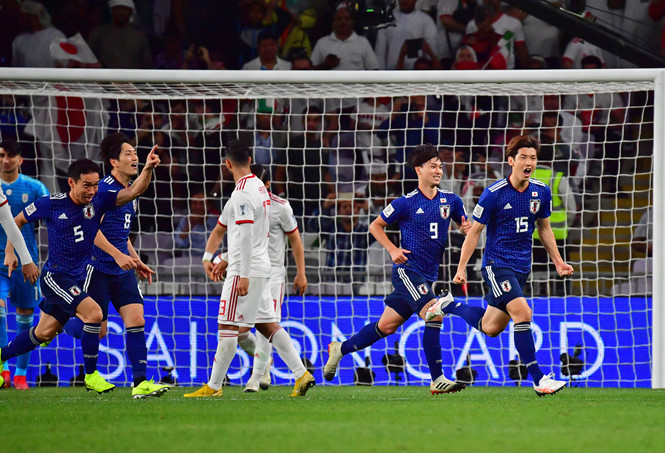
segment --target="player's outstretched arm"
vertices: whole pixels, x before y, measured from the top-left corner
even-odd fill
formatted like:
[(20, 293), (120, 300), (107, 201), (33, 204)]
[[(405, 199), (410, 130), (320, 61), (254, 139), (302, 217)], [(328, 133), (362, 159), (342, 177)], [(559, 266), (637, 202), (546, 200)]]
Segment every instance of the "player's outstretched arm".
[(287, 235), (287, 237), (291, 246), (293, 256), (296, 263), (297, 273), (294, 280), (294, 290), (296, 290), (299, 295), (303, 295), (307, 288), (308, 284), (305, 272), (305, 264), (304, 247), (298, 230), (297, 229)]
[(122, 270), (136, 269), (136, 259), (123, 253), (112, 244), (107, 239), (99, 229), (95, 238), (94, 244), (113, 258)]
[[(7, 242), (5, 252), (5, 263), (8, 267), (9, 271), (8, 275), (11, 275), (12, 270), (16, 269), (18, 264), (14, 252), (14, 247), (16, 247), (22, 263), (22, 271), (25, 281), (30, 281), (33, 285), (39, 277), (39, 270), (34, 262), (28, 250), (20, 230), (28, 222), (22, 211), (16, 217), (12, 217), (11, 211), (9, 206), (6, 202), (0, 209), (0, 222), (7, 235)], [(11, 260), (10, 264), (7, 260)]]
[(128, 238), (127, 243), (128, 251), (130, 256), (135, 259), (136, 265), (136, 271), (140, 279), (144, 280), (147, 279), (149, 286), (152, 282), (152, 275), (156, 273), (148, 266), (142, 262), (138, 254), (134, 248), (130, 240)]
[(141, 173), (131, 186), (128, 187), (119, 191), (116, 200), (116, 205), (119, 206), (135, 199), (146, 191), (151, 180), (154, 168), (160, 163), (160, 159), (156, 152), (158, 147), (155, 145), (147, 156), (146, 163)]
[(227, 229), (218, 222), (208, 238), (204, 254), (202, 258), (202, 264), (208, 278), (214, 281), (221, 281), (221, 273), (217, 279), (213, 272), (214, 266), (212, 262), (213, 255), (219, 248)]
[(460, 259), (456, 273), (453, 280), (455, 284), (466, 284), (466, 267), (477, 246), (480, 236), (485, 225), (477, 221), (475, 221), (471, 226), (467, 233), (467, 235), (461, 249)]
[(548, 254), (555, 265), (559, 276), (563, 277), (572, 275), (574, 270), (571, 266), (563, 261), (557, 246), (556, 241), (550, 223), (549, 218), (537, 218), (537, 225), (539, 237)]
[(394, 245), (385, 232), (385, 228), (389, 225), (379, 216), (370, 224), (369, 231), (375, 238), (389, 253), (393, 262), (396, 264), (405, 264), (408, 260), (407, 254), (411, 253), (410, 251), (398, 247)]

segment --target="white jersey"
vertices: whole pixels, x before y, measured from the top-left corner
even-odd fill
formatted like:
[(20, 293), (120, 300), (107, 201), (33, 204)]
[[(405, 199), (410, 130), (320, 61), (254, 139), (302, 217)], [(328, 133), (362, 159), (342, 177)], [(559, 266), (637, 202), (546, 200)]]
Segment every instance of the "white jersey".
[(269, 253), (272, 269), (271, 276), (272, 282), (276, 281), (283, 282), (286, 277), (286, 270), (284, 257), (286, 249), (286, 235), (291, 233), (297, 230), (298, 226), (291, 207), (288, 201), (271, 193), (270, 196), (270, 236), (268, 246)]
[(7, 199), (1, 187), (0, 188), (0, 206), (5, 205), (3, 204), (7, 203)]
[[(253, 173), (238, 180), (231, 196), (218, 220), (221, 225), (227, 228), (228, 246), (228, 261), (227, 276), (233, 276), (269, 278), (271, 270), (270, 261), (268, 254), (268, 245), (270, 214), (270, 199), (269, 194), (265, 186)], [(240, 237), (240, 225), (251, 223), (251, 244), (242, 244)], [(250, 254), (249, 274), (245, 276), (241, 276), (241, 258), (243, 254)]]

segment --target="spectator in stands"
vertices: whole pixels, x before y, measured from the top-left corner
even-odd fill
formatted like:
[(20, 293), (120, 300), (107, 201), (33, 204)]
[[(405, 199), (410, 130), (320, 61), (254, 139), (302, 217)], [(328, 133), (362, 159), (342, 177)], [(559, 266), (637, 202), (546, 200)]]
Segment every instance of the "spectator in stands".
[(279, 6), (275, 0), (271, 0), (268, 4), (263, 0), (240, 0), (239, 4), (240, 8), (240, 14), (237, 25), (240, 40), (238, 54), (239, 56), (238, 67), (242, 68), (246, 63), (258, 56), (258, 39), (263, 31), (270, 33), (275, 37), (281, 36), (287, 28), (292, 23), (292, 17), (290, 13)]
[(474, 12), (476, 7), (476, 0), (439, 0), (436, 2), (437, 32), (438, 54), (442, 62), (443, 67), (447, 69), (452, 65), (457, 51), (466, 32), (467, 25), (474, 16)]
[[(280, 7), (291, 14), (292, 22), (279, 37), (279, 45), (281, 49), (280, 57), (288, 60), (290, 55), (297, 53), (303, 53), (308, 56), (312, 54), (312, 48), (309, 33), (316, 25), (319, 17), (318, 7), (320, 6), (318, 1), (308, 0), (279, 0), (277, 3)], [(273, 12), (273, 23), (277, 18), (277, 14)]]
[(328, 195), (328, 187), (326, 183), (329, 179), (327, 175), (327, 153), (322, 144), (323, 118), (321, 109), (315, 106), (311, 106), (303, 113), (305, 117), (305, 133), (292, 136), (286, 154), (286, 167), (287, 177), (286, 198), (290, 200), (295, 216), (301, 219), (304, 214), (311, 216), (320, 210), (322, 200)]
[[(506, 69), (508, 64), (505, 53), (499, 46), (502, 36), (494, 30), (493, 23), (493, 11), (490, 7), (479, 6), (475, 8), (474, 19), (476, 25), (477, 31), (465, 35), (462, 40), (462, 47), (460, 47), (456, 56), (456, 63), (460, 56), (459, 53), (465, 46), (469, 47), (474, 51), (477, 63), (477, 69)], [(454, 69), (475, 69), (472, 67), (466, 67), (464, 65), (460, 68), (458, 63)]]
[(314, 70), (314, 66), (310, 58), (302, 54), (297, 54), (293, 59), (291, 63), (291, 70)]
[[(623, 5), (619, 13), (621, 16), (621, 33), (624, 38), (649, 51), (655, 54), (659, 54), (661, 50), (660, 41), (662, 24), (661, 19), (663, 18), (651, 13), (657, 11), (660, 0), (653, 0), (650, 2), (647, 0), (622, 0)], [(622, 59), (619, 63), (619, 67), (636, 67), (634, 64)]]
[[(654, 21), (659, 21), (665, 17), (665, 0), (651, 0), (649, 7), (649, 17)], [(665, 29), (661, 24), (662, 32), (660, 43), (660, 54), (665, 57)]]
[(480, 69), (480, 68), (475, 50), (470, 45), (462, 44), (458, 49), (455, 55), (455, 58), (451, 69), (456, 70), (476, 70)]
[[(618, 177), (620, 162), (624, 123), (626, 113), (625, 104), (620, 93), (605, 93), (577, 94), (567, 95), (564, 102), (564, 108), (579, 117), (582, 123), (584, 131), (590, 133), (590, 142), (594, 144), (595, 148), (593, 152), (589, 151), (590, 155), (602, 161), (604, 178), (600, 190), (615, 194), (618, 189)], [(582, 69), (602, 69), (602, 62), (597, 56), (588, 56), (582, 59)]]
[[(501, 8), (501, 0), (487, 0), (482, 4), (491, 11), (492, 25), (495, 32), (503, 37), (498, 43), (501, 54), (505, 55), (508, 69), (523, 68), (526, 64), (529, 53), (522, 25), (519, 21), (513, 17), (504, 14)], [(467, 27), (466, 34), (469, 35), (479, 30), (475, 19), (470, 21)]]
[(460, 193), (462, 187), (466, 178), (465, 174), (467, 170), (467, 164), (462, 151), (456, 151), (451, 147), (444, 146), (440, 150), (440, 156), (443, 168), (441, 179), (439, 185), (440, 188), (454, 193)]
[(92, 30), (88, 39), (88, 43), (91, 49), (100, 61), (103, 67), (110, 68), (146, 69), (153, 67), (153, 61), (149, 44), (146, 36), (143, 31), (131, 24), (131, 19), (136, 10), (133, 0), (109, 0), (108, 4), (111, 12), (111, 23), (102, 25)]
[(377, 165), (386, 166), (388, 161), (387, 154), (387, 147), (385, 141), (379, 138), (376, 133), (381, 123), (390, 117), (390, 113), (386, 104), (389, 99), (371, 98), (364, 98), (358, 105), (350, 116), (350, 128), (356, 131), (356, 145), (361, 157), (362, 164), (366, 175), (373, 174), (373, 167)]
[(223, 62), (221, 52), (217, 51), (211, 51), (206, 47), (194, 44), (191, 44), (185, 54), (184, 61), (182, 65), (182, 69), (196, 69), (221, 70), (226, 69), (225, 63)]
[[(547, 66), (554, 69), (559, 67), (561, 53), (560, 48), (560, 35), (559, 28), (534, 16), (530, 15), (514, 6), (510, 6), (507, 11), (507, 14), (515, 18), (521, 22), (524, 30), (525, 40), (528, 44), (529, 53), (540, 55), (545, 59)], [(563, 5), (557, 0), (546, 0), (553, 6), (560, 7)]]
[(177, 249), (184, 250), (194, 256), (200, 256), (205, 250), (207, 239), (210, 234), (215, 227), (219, 216), (219, 212), (215, 212), (209, 205), (207, 198), (203, 192), (197, 192), (190, 197), (189, 207), (189, 211), (180, 218), (174, 232), (174, 244)]
[(335, 131), (330, 137), (329, 141), (324, 138), (324, 145), (328, 147), (328, 159), (329, 171), (326, 173), (330, 180), (329, 193), (336, 194), (344, 192), (357, 193), (364, 193), (367, 186), (367, 177), (362, 159), (362, 153), (356, 146), (356, 137), (355, 130), (344, 130), (340, 129), (340, 116), (335, 114), (325, 116), (326, 125), (325, 129), (331, 129)]
[(42, 3), (30, 0), (21, 2), (20, 11), (20, 22), (25, 31), (17, 36), (12, 43), (12, 65), (19, 67), (44, 67), (51, 68), (55, 66), (55, 61), (52, 57), (50, 51), (50, 44), (59, 39), (66, 39), (66, 36), (59, 30), (53, 27), (51, 23), (51, 18), (48, 12)]
[(243, 65), (242, 70), (291, 70), (291, 63), (278, 57), (279, 50), (277, 38), (274, 34), (268, 31), (262, 31), (257, 40), (257, 48), (258, 56), (252, 60)]
[(422, 55), (422, 45), (426, 42), (437, 56), (438, 52), (436, 37), (436, 27), (431, 17), (425, 13), (415, 9), (416, 0), (399, 0), (399, 9), (394, 12), (395, 19), (394, 26), (389, 27), (379, 30), (375, 47), (375, 51), (379, 64), (380, 69), (396, 70), (401, 48), (406, 42), (410, 49), (404, 63), (404, 69), (413, 69), (413, 65), (416, 59)]
[[(443, 69), (440, 60), (425, 40), (422, 44), (421, 49), (423, 56), (417, 58), (413, 64), (413, 70), (438, 70)], [(403, 70), (408, 51), (408, 47), (405, 41), (400, 51), (396, 68), (398, 70)]]
[(361, 209), (365, 200), (354, 200), (354, 193), (342, 193), (338, 195), (336, 211), (327, 213), (326, 219), (333, 219), (324, 228), (325, 247), (328, 251), (325, 266), (335, 271), (334, 282), (355, 283), (362, 282), (366, 273), (367, 257), (367, 249), (374, 239), (369, 236), (368, 223), (361, 221)]
[(355, 23), (345, 0), (344, 1), (338, 5), (333, 17), (331, 34), (321, 38), (316, 42), (311, 58), (316, 69), (357, 70), (371, 70), (380, 69), (375, 53), (366, 37), (357, 35), (354, 30)]
[(582, 61), (585, 57), (594, 56), (600, 60), (600, 67), (605, 67), (605, 63), (603, 57), (603, 51), (598, 47), (579, 38), (574, 37), (567, 45), (561, 58), (561, 69), (582, 69)]
[(395, 191), (406, 193), (417, 186), (417, 176), (414, 170), (406, 165), (409, 151), (420, 144), (427, 143), (438, 146), (440, 142), (441, 111), (429, 111), (426, 100), (426, 96), (412, 96), (408, 98), (399, 98), (393, 104), (393, 110), (390, 117), (379, 126), (378, 137), (382, 139), (393, 138), (396, 151), (394, 159), (396, 167), (391, 176), (392, 180), (396, 181), (405, 180), (404, 187)]
[(183, 49), (183, 42), (180, 33), (173, 27), (166, 30), (163, 41), (163, 50), (157, 54), (156, 53), (154, 64), (155, 69), (184, 69), (185, 59), (185, 53)]

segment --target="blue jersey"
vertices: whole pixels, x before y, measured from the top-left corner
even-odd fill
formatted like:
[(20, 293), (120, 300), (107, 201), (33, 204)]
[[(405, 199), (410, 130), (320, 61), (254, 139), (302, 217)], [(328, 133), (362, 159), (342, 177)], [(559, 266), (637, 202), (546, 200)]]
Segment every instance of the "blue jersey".
[(527, 188), (522, 192), (515, 189), (507, 178), (495, 183), (484, 190), (473, 213), (473, 219), (487, 226), (487, 239), (483, 259), (483, 266), (492, 265), (501, 268), (509, 268), (517, 272), (529, 273), (531, 268), (532, 246), (532, 238), (537, 218), (548, 218), (551, 214), (551, 192), (548, 186), (540, 181), (532, 178)]
[[(49, 193), (45, 186), (38, 180), (20, 174), (17, 180), (9, 184), (2, 181), (2, 188), (9, 202), (12, 214), (14, 216), (18, 215), (24, 208), (40, 198), (49, 195)], [(38, 245), (36, 235), (37, 225), (29, 224), (23, 227), (21, 231), (28, 249), (35, 263), (39, 262)], [(7, 273), (7, 268), (2, 263), (4, 260), (4, 251), (7, 239), (4, 229), (0, 228), (0, 272)]]
[(435, 197), (431, 199), (427, 198), (420, 190), (416, 189), (410, 193), (390, 203), (381, 213), (381, 218), (387, 223), (399, 222), (401, 237), (401, 247), (412, 252), (406, 255), (409, 260), (404, 264), (394, 264), (394, 267), (401, 267), (421, 275), (428, 281), (437, 281), (439, 265), (442, 261), (447, 239), (451, 219), (461, 224), (462, 216), (466, 216), (462, 200), (454, 193), (438, 189)]
[[(129, 254), (127, 243), (130, 232), (131, 224), (136, 212), (136, 199), (133, 202), (118, 206), (108, 211), (105, 215), (100, 227), (101, 231), (110, 243), (123, 253), (127, 255)], [(122, 270), (111, 256), (96, 246), (94, 245), (91, 263), (95, 269), (105, 274), (112, 275), (119, 275), (134, 271), (132, 270)], [(118, 191), (126, 188), (114, 176), (108, 175), (99, 183), (99, 193), (111, 191)]]
[(48, 258), (43, 269), (56, 274), (65, 274), (74, 281), (82, 281), (85, 277), (86, 271), (92, 252), (95, 237), (99, 229), (101, 218), (105, 212), (115, 207), (117, 192), (108, 191), (99, 193), (93, 197), (92, 202), (86, 205), (79, 205), (74, 203), (68, 193), (61, 193), (39, 199), (24, 209), (24, 216), (29, 222), (45, 218), (48, 234), (48, 241), (49, 249)]

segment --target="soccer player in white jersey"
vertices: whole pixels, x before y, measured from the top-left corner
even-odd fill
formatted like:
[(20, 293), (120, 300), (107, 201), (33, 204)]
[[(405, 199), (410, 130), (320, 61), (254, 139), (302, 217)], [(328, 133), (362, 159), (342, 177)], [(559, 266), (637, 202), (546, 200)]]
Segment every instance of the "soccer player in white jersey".
[[(281, 319), (282, 312), (281, 308), (285, 294), (286, 270), (284, 259), (287, 238), (290, 244), (296, 264), (297, 271), (294, 281), (293, 288), (299, 295), (303, 295), (307, 287), (307, 280), (305, 272), (305, 266), (304, 249), (294, 215), (289, 202), (282, 198), (270, 193), (270, 207), (269, 253), (272, 270), (270, 284), (270, 292), (275, 314), (269, 321), (279, 323)], [(244, 392), (257, 392), (259, 388), (265, 390), (271, 385), (270, 372), (270, 363), (272, 355), (272, 346), (266, 337), (260, 334), (256, 338), (252, 375), (245, 388)], [(258, 177), (269, 190), (270, 182), (270, 176), (266, 168), (260, 164), (252, 164), (250, 168), (252, 173)], [(215, 258), (215, 264), (221, 262), (218, 271), (224, 272), (228, 264), (228, 258), (226, 254)], [(249, 331), (248, 327), (240, 327), (239, 335)]]
[(507, 161), (512, 168), (511, 175), (491, 185), (484, 190), (473, 213), (474, 222), (463, 244), (459, 264), (453, 281), (457, 284), (466, 284), (466, 268), (469, 260), (477, 246), (482, 231), (487, 225), (487, 236), (482, 273), (485, 281), (491, 290), (484, 298), (489, 303), (486, 309), (453, 302), (452, 298), (442, 298), (428, 310), (428, 317), (454, 314), (464, 319), (468, 324), (489, 336), (494, 337), (504, 331), (510, 320), (514, 320), (514, 343), (521, 360), (525, 363), (534, 383), (534, 390), (538, 396), (555, 394), (565, 386), (566, 382), (553, 379), (554, 374), (544, 375), (536, 360), (535, 348), (531, 328), (532, 311), (523, 293), (523, 288), (530, 272), (532, 251), (532, 236), (536, 225), (541, 240), (561, 277), (572, 275), (574, 269), (561, 258), (549, 220), (551, 212), (551, 191), (547, 185), (530, 177), (536, 168), (540, 145), (536, 138), (529, 136), (515, 136), (508, 144), (506, 150)]
[(236, 186), (216, 226), (208, 240), (203, 258), (204, 269), (209, 277), (216, 281), (221, 279), (221, 262), (213, 266), (211, 260), (228, 229), (228, 260), (227, 277), (224, 282), (220, 302), (218, 320), (218, 344), (209, 381), (197, 391), (183, 395), (187, 397), (222, 397), (222, 384), (237, 348), (239, 328), (256, 326), (257, 330), (270, 341), (296, 378), (294, 389), (291, 396), (304, 396), (315, 383), (313, 376), (305, 369), (288, 333), (275, 322), (262, 322), (275, 318), (269, 288), (271, 269), (268, 253), (268, 242), (271, 200), (265, 185), (250, 170), (249, 148), (240, 142), (232, 140), (227, 147), (225, 164), (233, 175)]

